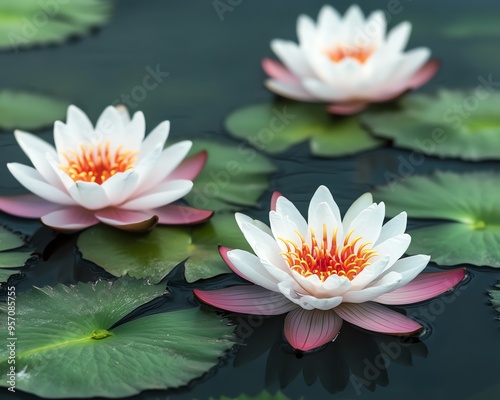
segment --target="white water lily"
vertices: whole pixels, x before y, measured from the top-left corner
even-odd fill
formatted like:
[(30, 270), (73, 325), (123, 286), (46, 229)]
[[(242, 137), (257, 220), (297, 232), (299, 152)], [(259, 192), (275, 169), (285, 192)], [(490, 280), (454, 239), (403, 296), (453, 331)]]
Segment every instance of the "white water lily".
[(16, 216), (41, 219), (43, 223), (58, 230), (73, 231), (85, 228), (101, 222), (124, 230), (139, 231), (150, 229), (157, 223), (166, 224), (184, 224), (205, 221), (213, 212), (170, 204), (189, 193), (193, 186), (192, 181), (205, 165), (206, 156), (204, 152), (184, 160), (192, 145), (191, 141), (182, 141), (164, 149), (169, 132), (169, 121), (163, 121), (145, 139), (145, 119), (142, 112), (136, 112), (131, 119), (125, 107), (107, 107), (99, 118), (95, 128), (84, 112), (74, 106), (69, 106), (66, 123), (56, 121), (54, 125), (54, 146), (29, 133), (16, 130), (15, 137), (35, 168), (17, 163), (9, 163), (8, 167), (13, 176), (34, 195), (0, 197), (0, 209)]
[(331, 6), (325, 5), (320, 11), (317, 23), (305, 15), (300, 15), (297, 24), (298, 45), (291, 41), (276, 39), (271, 42), (271, 48), (284, 65), (267, 58), (263, 62), (263, 68), (271, 79), (266, 81), (266, 85), (271, 91), (288, 98), (303, 101), (330, 103), (329, 112), (337, 114), (351, 114), (361, 111), (370, 103), (390, 100), (408, 90), (416, 88), (427, 82), (436, 72), (439, 66), (437, 61), (429, 61), (430, 49), (423, 47), (404, 52), (411, 30), (411, 23), (403, 22), (395, 27), (386, 35), (386, 19), (383, 11), (375, 11), (365, 18), (361, 9), (357, 5), (353, 5), (348, 9), (343, 17)]
[(410, 236), (405, 233), (407, 216), (404, 212), (384, 224), (385, 210), (384, 203), (375, 204), (370, 193), (362, 196), (351, 206), (343, 218), (328, 188), (320, 186), (310, 201), (307, 222), (292, 203), (283, 196), (274, 196), (269, 226), (241, 214), (235, 215), (239, 226), (255, 254), (236, 249), (221, 248), (221, 255), (233, 271), (256, 285), (242, 285), (211, 291), (195, 290), (196, 296), (204, 302), (224, 310), (251, 314), (276, 315), (288, 312), (285, 322), (285, 336), (293, 347), (300, 350), (310, 350), (336, 338), (344, 320), (369, 330), (392, 334), (414, 334), (423, 328), (418, 322), (385, 307), (380, 304), (408, 304), (431, 298), (448, 290), (464, 278), (464, 269), (442, 272), (420, 274), (431, 258), (426, 255), (417, 255), (400, 259), (410, 244)]

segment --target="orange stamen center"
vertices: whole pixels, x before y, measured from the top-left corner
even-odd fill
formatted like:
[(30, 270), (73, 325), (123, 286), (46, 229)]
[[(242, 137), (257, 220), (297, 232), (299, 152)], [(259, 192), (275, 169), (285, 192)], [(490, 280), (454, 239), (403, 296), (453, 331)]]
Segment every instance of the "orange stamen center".
[(90, 143), (86, 145), (80, 143), (79, 151), (72, 150), (60, 153), (67, 160), (67, 165), (62, 164), (58, 166), (65, 172), (76, 182), (80, 181), (102, 183), (117, 173), (126, 171), (134, 167), (136, 160), (137, 151), (123, 150), (121, 145), (114, 151), (110, 151), (110, 145), (109, 141), (104, 144), (98, 142), (94, 144)]
[(371, 242), (367, 242), (361, 245), (356, 250), (356, 246), (362, 238), (360, 237), (351, 240), (352, 230), (346, 235), (342, 246), (337, 246), (337, 228), (335, 228), (330, 247), (328, 245), (326, 225), (323, 225), (323, 240), (319, 244), (312, 229), (311, 230), (311, 248), (305, 241), (302, 235), (296, 231), (302, 242), (300, 246), (297, 245), (290, 240), (279, 238), (287, 247), (287, 251), (281, 253), (289, 265), (291, 269), (299, 273), (305, 277), (315, 274), (323, 281), (333, 274), (340, 276), (344, 276), (351, 280), (367, 266), (371, 264), (370, 259), (378, 254), (374, 249), (365, 249)]
[(336, 63), (341, 61), (346, 58), (352, 58), (356, 59), (361, 63), (365, 63), (369, 57), (373, 54), (373, 49), (367, 48), (356, 48), (358, 47), (349, 48), (349, 47), (341, 45), (337, 47), (326, 52), (331, 61)]

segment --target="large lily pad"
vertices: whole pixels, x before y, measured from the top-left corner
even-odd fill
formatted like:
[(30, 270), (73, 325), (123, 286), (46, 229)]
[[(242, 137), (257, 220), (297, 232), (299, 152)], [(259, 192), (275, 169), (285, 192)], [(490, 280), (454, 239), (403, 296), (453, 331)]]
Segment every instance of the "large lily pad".
[(380, 146), (382, 142), (369, 135), (362, 127), (356, 117), (334, 117), (326, 112), (324, 105), (309, 104), (296, 102), (280, 101), (280, 102), (260, 104), (251, 106), (235, 111), (227, 117), (225, 124), (228, 131), (235, 137), (246, 140), (258, 149), (272, 153), (282, 152), (296, 144), (309, 140), (312, 154), (323, 157), (336, 157), (350, 155)]
[(447, 265), (468, 264), (500, 268), (500, 209), (497, 202), (500, 197), (500, 174), (492, 172), (476, 172), (461, 174), (453, 172), (438, 172), (428, 176), (415, 176), (377, 188), (374, 194), (375, 198), (386, 202), (388, 215), (393, 216), (404, 210), (411, 217), (438, 220), (433, 225), (411, 231), (412, 241), (408, 254), (428, 253), (437, 264)]
[(1, 0), (0, 5), (0, 50), (13, 50), (17, 52), (20, 48), (24, 48), (39, 45), (60, 43), (71, 37), (87, 34), (91, 28), (102, 25), (109, 19), (111, 12), (111, 2), (107, 0), (73, 0), (69, 1), (9, 0)]
[(53, 124), (54, 121), (64, 119), (68, 105), (67, 103), (44, 95), (33, 93), (4, 90), (0, 92), (0, 128), (8, 130), (15, 129), (20, 129), (29, 130), (42, 128)]
[(227, 210), (236, 210), (246, 207), (257, 206), (259, 199), (269, 186), (269, 175), (275, 171), (275, 167), (267, 158), (253, 150), (246, 149), (240, 146), (228, 145), (201, 140), (195, 140), (190, 155), (203, 150), (207, 151), (208, 155), (207, 163), (198, 177), (196, 178), (194, 188), (185, 198), (187, 202), (197, 208), (208, 209), (216, 211)]
[(4, 282), (13, 274), (19, 272), (18, 267), (21, 267), (25, 264), (26, 260), (30, 258), (32, 252), (22, 251), (9, 251), (22, 247), (25, 243), (20, 237), (4, 228), (0, 226), (0, 282)]
[(491, 302), (494, 308), (500, 313), (500, 284), (496, 284), (496, 289), (492, 290), (489, 292), (491, 297)]
[[(231, 329), (227, 322), (214, 314), (195, 309), (189, 309), (144, 316), (122, 323), (118, 322), (139, 306), (161, 295), (165, 287), (147, 285), (143, 282), (131, 279), (120, 279), (112, 285), (104, 280), (93, 284), (80, 283), (74, 286), (58, 285), (19, 293), (16, 302), (16, 319), (15, 332), (11, 331), (16, 353), (15, 364), (8, 364), (9, 349), (3, 345), (0, 351), (0, 371), (6, 377), (10, 367), (14, 365), (16, 373), (16, 388), (42, 397), (59, 398), (88, 397), (127, 397), (148, 389), (162, 389), (178, 387), (201, 375), (217, 364), (220, 356), (233, 345)], [(8, 308), (4, 303), (0, 308), (4, 314)], [(7, 379), (2, 379), (0, 385), (8, 386)], [(1, 324), (7, 324), (5, 313)]]
[(78, 246), (84, 258), (95, 263), (115, 276), (129, 276), (140, 279), (147, 279), (153, 283), (158, 283), (178, 265), (185, 260), (185, 276), (187, 281), (191, 282), (230, 272), (228, 268), (218, 253), (218, 244), (230, 247), (250, 249), (236, 223), (233, 215), (215, 215), (208, 223), (199, 226), (187, 227), (158, 226), (150, 232), (145, 234), (133, 234), (111, 228), (101, 225), (90, 228), (81, 234), (78, 240)]
[(487, 83), (492, 76), (482, 77), (484, 85), (480, 85), (473, 91), (466, 92), (442, 90), (434, 97), (427, 95), (415, 95), (404, 97), (400, 104), (401, 109), (396, 111), (374, 112), (363, 114), (362, 121), (378, 136), (393, 140), (396, 146), (417, 151), (434, 156), (460, 158), (467, 160), (500, 159), (500, 94), (495, 92), (495, 87)]

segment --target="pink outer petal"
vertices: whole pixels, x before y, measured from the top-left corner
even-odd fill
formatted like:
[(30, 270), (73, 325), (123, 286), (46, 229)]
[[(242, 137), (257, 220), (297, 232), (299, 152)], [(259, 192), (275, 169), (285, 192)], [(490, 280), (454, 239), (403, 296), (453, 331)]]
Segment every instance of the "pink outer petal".
[(158, 223), (158, 218), (152, 211), (148, 212), (124, 210), (116, 208), (108, 208), (101, 210), (95, 211), (95, 217), (104, 224), (110, 225), (119, 229), (132, 232), (144, 232), (153, 228)]
[(362, 111), (367, 108), (368, 104), (369, 103), (363, 102), (358, 102), (360, 103), (340, 104), (336, 104), (330, 105), (327, 107), (327, 111), (332, 114), (343, 115), (350, 115), (358, 113)]
[(262, 59), (262, 66), (264, 70), (271, 78), (285, 82), (290, 83), (299, 84), (300, 80), (285, 67), (280, 63), (268, 58)]
[(373, 300), (376, 302), (389, 305), (401, 305), (414, 303), (426, 300), (439, 295), (451, 289), (465, 277), (466, 272), (465, 268), (441, 272), (422, 273), (405, 286), (380, 296)]
[(227, 253), (233, 249), (227, 247), (221, 246), (219, 246), (219, 252), (221, 256), (230, 269), (239, 276), (244, 279), (250, 281), (246, 276), (239, 271), (229, 259)]
[(190, 207), (170, 204), (159, 208), (153, 209), (151, 212), (158, 216), (158, 223), (162, 224), (177, 225), (202, 223), (211, 218), (214, 213), (213, 211), (198, 209)]
[(275, 191), (272, 196), (271, 201), (271, 211), (276, 211), (276, 206), (278, 198), (282, 196), (281, 192)]
[(371, 302), (357, 304), (343, 303), (333, 310), (343, 319), (351, 323), (367, 330), (389, 334), (408, 335), (412, 335), (420, 332), (423, 328), (419, 323), (401, 314), (379, 304)]
[(80, 207), (68, 207), (49, 213), (41, 218), (42, 223), (56, 230), (67, 232), (77, 231), (97, 224), (100, 221), (94, 216), (93, 212)]
[(195, 155), (186, 159), (171, 173), (167, 176), (166, 180), (175, 180), (179, 179), (184, 180), (189, 180), (193, 181), (199, 174), (202, 170), (206, 163), (208, 156), (207, 152), (204, 150)]
[(280, 315), (295, 309), (297, 306), (284, 297), (281, 293), (276, 293), (255, 285), (240, 285), (212, 291), (205, 291), (194, 289), (194, 294), (203, 302), (220, 309), (239, 313), (261, 315)]
[(57, 210), (63, 207), (61, 204), (51, 203), (35, 195), (28, 194), (28, 195), (11, 196), (5, 197), (0, 197), (0, 210), (12, 215), (27, 218), (39, 218), (47, 214)]
[(337, 335), (342, 325), (342, 319), (332, 310), (327, 311), (315, 310), (307, 310), (299, 308), (290, 312), (286, 317), (284, 325), (284, 334), (291, 346), (298, 350), (307, 351), (314, 349), (332, 341)]
[(406, 83), (407, 88), (415, 89), (423, 85), (429, 81), (437, 72), (440, 66), (440, 61), (434, 59), (429, 61), (416, 72)]

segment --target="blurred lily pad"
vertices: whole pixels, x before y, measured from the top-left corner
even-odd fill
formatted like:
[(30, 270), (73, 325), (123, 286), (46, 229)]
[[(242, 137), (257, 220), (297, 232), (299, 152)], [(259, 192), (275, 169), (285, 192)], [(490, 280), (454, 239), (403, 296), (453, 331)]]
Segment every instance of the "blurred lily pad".
[(401, 110), (393, 111), (370, 112), (362, 115), (362, 120), (375, 135), (388, 139), (392, 139), (395, 145), (399, 147), (418, 151), (432, 156), (460, 158), (467, 160), (500, 159), (500, 93), (494, 93), (496, 87), (489, 81), (492, 76), (483, 77), (482, 86), (467, 92), (442, 90), (438, 92), (436, 96), (422, 95), (414, 95), (405, 97), (400, 101)]
[(377, 188), (374, 194), (375, 199), (386, 202), (388, 216), (393, 216), (405, 210), (411, 218), (436, 219), (436, 224), (410, 231), (412, 241), (407, 254), (430, 254), (434, 262), (444, 265), (468, 264), (500, 268), (500, 209), (497, 204), (500, 197), (500, 173), (486, 172), (459, 173), (438, 171), (428, 176), (415, 176)]
[(34, 93), (5, 90), (0, 91), (0, 128), (8, 130), (15, 129), (26, 129), (24, 130), (38, 129), (52, 125), (54, 121), (64, 119), (68, 105), (67, 103), (44, 95)]
[(13, 274), (19, 272), (18, 267), (22, 267), (31, 256), (31, 252), (23, 251), (9, 251), (24, 246), (24, 241), (19, 236), (0, 226), (0, 282), (4, 282)]
[(500, 313), (500, 284), (496, 284), (496, 289), (490, 291), (491, 300), (490, 300), (494, 308)]
[(280, 101), (281, 102), (259, 104), (239, 109), (228, 116), (225, 125), (230, 134), (238, 138), (246, 140), (258, 149), (272, 153), (282, 152), (296, 144), (309, 140), (310, 147), (312, 154), (322, 157), (337, 157), (350, 155), (380, 146), (383, 142), (369, 135), (362, 127), (356, 117), (334, 117), (326, 112), (324, 105), (309, 104), (296, 102)]
[[(227, 322), (214, 314), (197, 309), (189, 309), (144, 316), (132, 320), (120, 321), (137, 307), (161, 295), (165, 287), (147, 285), (140, 281), (131, 279), (121, 279), (113, 284), (101, 280), (95, 284), (78, 283), (74, 286), (58, 285), (54, 287), (35, 288), (31, 291), (19, 293), (17, 297), (16, 318), (22, 323), (16, 324), (15, 336), (16, 356), (16, 389), (31, 393), (41, 397), (57, 398), (94, 397), (127, 397), (148, 389), (164, 389), (178, 387), (201, 375), (217, 364), (220, 356), (233, 345), (232, 328)], [(9, 349), (3, 345), (0, 354), (0, 369), (5, 377), (13, 364), (8, 363)], [(2, 379), (0, 386), (9, 386), (7, 379)], [(6, 304), (1, 304), (0, 309), (6, 313)]]
[(440, 26), (443, 35), (448, 37), (455, 38), (468, 39), (472, 37), (476, 38), (493, 37), (500, 37), (500, 31), (498, 28), (498, 20), (494, 14), (490, 13), (467, 13), (459, 13), (446, 19)]
[(253, 150), (243, 148), (240, 146), (228, 145), (201, 140), (195, 140), (190, 154), (194, 154), (204, 150), (208, 153), (207, 163), (200, 174), (194, 182), (194, 188), (184, 199), (194, 207), (216, 211), (227, 210), (236, 210), (246, 207), (257, 206), (259, 199), (269, 186), (269, 175), (275, 171), (273, 164), (264, 156), (259, 154)]
[(110, 0), (73, 0), (69, 1), (9, 0), (1, 0), (0, 5), (0, 50), (13, 50), (17, 53), (18, 49), (39, 45), (60, 43), (71, 37), (84, 35), (90, 32), (91, 28), (103, 25), (110, 17), (112, 7)]
[(158, 226), (149, 233), (137, 235), (118, 230), (102, 225), (98, 225), (83, 232), (78, 239), (78, 246), (84, 258), (95, 263), (110, 273), (118, 277), (127, 275), (139, 279), (147, 279), (152, 283), (158, 283), (178, 265), (185, 260), (185, 276), (187, 281), (191, 282), (216, 276), (230, 271), (218, 253), (218, 245), (237, 248), (250, 249), (235, 221), (234, 215), (216, 215), (207, 223), (202, 225), (189, 227)]
[(243, 394), (236, 397), (229, 397), (223, 396), (218, 398), (210, 397), (209, 400), (291, 400), (286, 396), (282, 393), (278, 391), (277, 393), (273, 395), (268, 392), (266, 390), (254, 396), (250, 396)]

